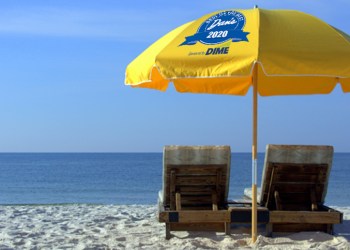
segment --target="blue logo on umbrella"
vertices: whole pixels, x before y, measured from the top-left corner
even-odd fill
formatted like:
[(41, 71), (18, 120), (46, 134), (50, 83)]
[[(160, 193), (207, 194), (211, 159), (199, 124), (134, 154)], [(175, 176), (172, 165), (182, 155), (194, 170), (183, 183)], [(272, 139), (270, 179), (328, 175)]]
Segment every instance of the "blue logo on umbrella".
[(245, 17), (242, 13), (235, 11), (224, 11), (212, 16), (202, 23), (197, 32), (193, 36), (186, 37), (186, 41), (179, 45), (195, 45), (198, 41), (204, 44), (213, 45), (223, 43), (230, 40), (233, 42), (248, 41), (247, 34), (248, 36), (249, 32), (243, 32), (243, 28), (245, 25)]

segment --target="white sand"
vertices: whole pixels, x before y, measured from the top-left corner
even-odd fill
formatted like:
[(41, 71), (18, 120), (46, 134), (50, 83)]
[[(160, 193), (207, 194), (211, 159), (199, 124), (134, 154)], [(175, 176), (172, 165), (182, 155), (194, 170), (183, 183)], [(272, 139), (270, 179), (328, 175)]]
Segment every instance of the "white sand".
[(157, 221), (157, 206), (111, 206), (103, 205), (99, 206), (85, 205), (61, 205), (59, 206), (0, 206), (0, 249), (124, 249), (252, 249), (308, 249), (312, 248), (319, 249), (350, 249), (350, 208), (339, 207), (335, 208), (344, 212), (344, 223), (336, 226), (334, 236), (318, 232), (308, 232), (292, 234), (286, 236), (271, 238), (260, 236), (255, 244), (251, 245), (249, 234), (239, 233), (235, 230), (232, 235), (227, 236), (222, 233), (208, 233), (198, 232), (194, 233), (180, 232), (171, 232), (174, 236), (169, 240), (165, 240), (165, 225)]

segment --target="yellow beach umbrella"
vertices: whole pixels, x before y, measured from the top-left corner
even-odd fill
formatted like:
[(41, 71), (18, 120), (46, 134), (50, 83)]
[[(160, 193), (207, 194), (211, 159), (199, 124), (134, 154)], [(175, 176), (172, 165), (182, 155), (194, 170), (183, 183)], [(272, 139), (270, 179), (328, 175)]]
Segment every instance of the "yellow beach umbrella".
[(127, 66), (125, 84), (136, 87), (157, 89), (163, 91), (167, 89), (169, 82), (173, 83), (177, 91), (182, 92), (239, 95), (246, 95), (250, 87), (253, 86), (253, 114), (252, 185), (253, 194), (252, 209), (252, 238), (254, 243), (257, 236), (256, 184), (257, 177), (257, 96), (290, 95), (327, 94), (333, 90), (337, 83), (341, 85), (343, 92), (350, 92), (350, 36), (315, 17), (298, 11), (290, 10), (267, 10), (255, 8), (247, 10), (236, 10), (232, 9), (215, 12), (183, 25), (165, 35), (148, 48)]

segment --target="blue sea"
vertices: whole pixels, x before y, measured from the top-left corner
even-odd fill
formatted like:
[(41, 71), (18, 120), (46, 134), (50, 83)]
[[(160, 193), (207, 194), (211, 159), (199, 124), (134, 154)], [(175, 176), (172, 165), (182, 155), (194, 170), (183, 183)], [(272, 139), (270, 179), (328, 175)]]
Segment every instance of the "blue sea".
[[(162, 188), (162, 153), (156, 153), (0, 153), (0, 204), (65, 204), (76, 203), (99, 204), (156, 204), (158, 191)], [(326, 205), (341, 206), (350, 206), (350, 153), (335, 153), (333, 163), (326, 200)], [(244, 188), (251, 186), (251, 153), (232, 153), (231, 172), (229, 199), (242, 199)], [(260, 181), (263, 164), (264, 154), (258, 154), (258, 185)]]

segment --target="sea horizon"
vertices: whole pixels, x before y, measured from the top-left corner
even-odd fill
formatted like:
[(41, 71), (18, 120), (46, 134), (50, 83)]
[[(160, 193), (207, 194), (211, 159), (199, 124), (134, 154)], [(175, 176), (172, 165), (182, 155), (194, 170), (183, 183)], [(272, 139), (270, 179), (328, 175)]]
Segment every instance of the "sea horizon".
[[(100, 151), (46, 151), (17, 151), (11, 151), (7, 152), (3, 150), (0, 154), (47, 154), (62, 154), (112, 154), (159, 154), (163, 154), (162, 150), (158, 152), (148, 151)], [(231, 151), (232, 154), (237, 154), (235, 153), (242, 154), (252, 154), (252, 152), (247, 152)], [(334, 154), (349, 154), (350, 152), (346, 152), (334, 151)], [(256, 152), (259, 154), (265, 154), (265, 150), (264, 152), (260, 151)]]
[[(144, 153), (138, 152), (134, 153), (118, 152), (120, 153), (103, 152), (65, 153), (61, 152), (51, 153), (47, 152), (41, 153), (24, 153), (15, 152), (11, 153), (0, 153), (0, 204), (12, 205), (31, 204), (113, 204), (117, 205), (148, 204), (157, 204), (158, 192), (162, 187), (162, 153)], [(326, 199), (326, 205), (343, 206), (349, 206), (350, 194), (336, 195), (340, 192), (350, 189), (350, 184), (347, 179), (350, 174), (350, 153), (334, 153), (333, 165), (331, 171)], [(240, 200), (244, 198), (244, 189), (251, 187), (251, 154), (233, 152), (231, 159), (231, 172), (228, 199), (233, 200)], [(264, 160), (264, 153), (258, 153), (258, 188), (260, 184)]]

